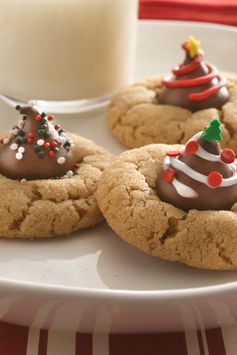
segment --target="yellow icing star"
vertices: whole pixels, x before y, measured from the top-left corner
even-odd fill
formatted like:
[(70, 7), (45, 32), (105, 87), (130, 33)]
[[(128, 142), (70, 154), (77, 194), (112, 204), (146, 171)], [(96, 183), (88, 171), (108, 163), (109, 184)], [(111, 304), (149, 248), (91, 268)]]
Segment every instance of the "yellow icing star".
[(202, 51), (200, 48), (201, 42), (197, 40), (192, 36), (189, 36), (187, 42), (187, 48), (190, 56), (193, 58), (204, 53)]

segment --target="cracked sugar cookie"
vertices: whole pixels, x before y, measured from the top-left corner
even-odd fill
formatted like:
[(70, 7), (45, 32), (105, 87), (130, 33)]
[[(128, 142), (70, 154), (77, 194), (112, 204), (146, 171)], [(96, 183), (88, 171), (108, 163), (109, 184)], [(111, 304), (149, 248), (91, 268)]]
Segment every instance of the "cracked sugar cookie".
[(179, 144), (185, 142), (196, 132), (201, 130), (211, 122), (214, 118), (218, 117), (222, 124), (223, 136), (223, 144), (237, 151), (237, 75), (226, 73), (220, 74), (214, 66), (205, 62), (203, 52), (200, 48), (200, 43), (191, 36), (182, 46), (185, 53), (185, 58), (182, 64), (174, 67), (171, 75), (152, 78), (128, 87), (114, 97), (111, 102), (108, 109), (108, 124), (115, 137), (128, 147), (133, 148), (153, 143)]
[(0, 148), (0, 237), (37, 238), (50, 237), (68, 234), (76, 230), (94, 225), (104, 219), (99, 210), (95, 196), (98, 181), (103, 170), (108, 166), (111, 156), (108, 152), (91, 141), (74, 134), (68, 134), (58, 125), (54, 123), (53, 116), (38, 112), (35, 108), (16, 106), (22, 116), (12, 128), (10, 134), (2, 136)]
[(122, 153), (102, 175), (98, 185), (97, 196), (99, 206), (107, 221), (111, 227), (119, 236), (132, 245), (153, 256), (157, 256), (170, 261), (178, 261), (201, 269), (224, 270), (237, 269), (237, 171), (234, 151), (228, 148), (221, 150), (219, 143), (221, 139), (220, 121), (214, 119), (204, 131), (195, 134), (185, 145), (171, 145), (154, 144)]

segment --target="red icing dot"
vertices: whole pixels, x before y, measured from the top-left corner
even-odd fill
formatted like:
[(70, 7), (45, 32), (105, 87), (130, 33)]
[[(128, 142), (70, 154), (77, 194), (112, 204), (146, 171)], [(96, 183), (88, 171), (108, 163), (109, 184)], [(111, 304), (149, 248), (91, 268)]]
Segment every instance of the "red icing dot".
[(178, 150), (174, 150), (176, 151), (167, 151), (166, 154), (168, 156), (173, 157), (181, 155), (181, 152)]
[(58, 143), (55, 141), (54, 141), (51, 143), (51, 147), (54, 148), (58, 146)]
[(45, 142), (44, 144), (44, 148), (47, 149), (50, 147), (50, 143), (49, 142)]
[(209, 186), (213, 187), (217, 187), (221, 185), (222, 181), (222, 176), (219, 172), (215, 171), (212, 171), (208, 176), (208, 182)]
[(34, 136), (34, 132), (29, 132), (28, 135), (29, 138), (33, 138)]
[(47, 117), (49, 121), (52, 121), (54, 118), (54, 116), (50, 115)]
[(222, 150), (221, 155), (221, 160), (226, 163), (229, 164), (234, 162), (236, 156), (234, 151), (233, 150), (229, 148), (226, 148)]
[(185, 154), (187, 155), (191, 155), (196, 153), (198, 149), (198, 145), (197, 141), (193, 140), (191, 140), (188, 142), (187, 143), (185, 147)]
[(35, 120), (37, 121), (41, 121), (42, 118), (41, 115), (40, 116), (39, 114), (35, 116)]
[(48, 154), (49, 157), (53, 158), (55, 155), (56, 154), (52, 151), (49, 151)]
[(33, 143), (33, 139), (32, 138), (28, 138), (27, 140), (28, 144), (32, 144)]
[(55, 126), (54, 124), (54, 127), (57, 131), (60, 127), (60, 125), (56, 124)]
[(163, 171), (163, 176), (162, 174), (163, 180), (167, 183), (171, 183), (174, 177), (174, 170), (172, 168), (168, 168)]

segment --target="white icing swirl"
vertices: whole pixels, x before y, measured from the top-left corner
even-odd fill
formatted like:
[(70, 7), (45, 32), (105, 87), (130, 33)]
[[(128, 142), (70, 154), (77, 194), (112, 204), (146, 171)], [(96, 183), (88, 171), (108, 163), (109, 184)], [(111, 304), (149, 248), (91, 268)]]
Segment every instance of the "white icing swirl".
[[(208, 183), (208, 176), (207, 176), (196, 171), (178, 159), (178, 157), (174, 157), (166, 156), (163, 162), (163, 168), (166, 169), (171, 166), (193, 179), (208, 186), (209, 188), (213, 188)], [(172, 184), (176, 190), (179, 195), (186, 198), (196, 198), (198, 195), (196, 191), (190, 187), (174, 178), (172, 181)], [(195, 154), (196, 155), (205, 160), (216, 162), (222, 162), (220, 155), (214, 155), (205, 150), (204, 148), (199, 145), (198, 149)], [(217, 187), (225, 187), (232, 186), (237, 184), (237, 172), (236, 165), (232, 163), (233, 164), (229, 164), (229, 165), (233, 172), (233, 176), (226, 179), (223, 178), (221, 184)], [(203, 132), (199, 132), (190, 139), (190, 141), (197, 140), (202, 136)], [(185, 153), (185, 149), (181, 149), (181, 154)]]
[(188, 186), (182, 183), (176, 179), (174, 178), (172, 182), (173, 185), (178, 193), (183, 197), (190, 198), (194, 198), (198, 196), (197, 192), (195, 190)]

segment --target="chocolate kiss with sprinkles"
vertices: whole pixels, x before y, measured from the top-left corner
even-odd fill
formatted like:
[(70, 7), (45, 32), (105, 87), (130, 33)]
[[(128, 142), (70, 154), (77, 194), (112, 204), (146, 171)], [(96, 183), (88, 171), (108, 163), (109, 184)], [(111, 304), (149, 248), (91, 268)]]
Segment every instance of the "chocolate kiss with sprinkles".
[(73, 175), (73, 169), (77, 163), (73, 151), (73, 141), (68, 137), (63, 129), (53, 123), (53, 116), (48, 116), (44, 113), (39, 113), (34, 107), (23, 107), (17, 106), (16, 108), (22, 115), (18, 122), (12, 129), (10, 133), (10, 137), (2, 140), (0, 147), (0, 173), (5, 176), (12, 179), (26, 179), (28, 180), (43, 179)]
[(223, 210), (230, 209), (237, 200), (237, 171), (234, 151), (228, 148), (221, 150), (219, 143), (222, 140), (221, 135), (220, 122), (216, 119), (211, 122), (209, 127), (193, 136), (181, 150), (173, 151), (168, 151), (163, 162), (163, 170), (157, 180), (157, 193), (160, 199), (186, 211), (191, 209), (204, 210)]
[(171, 105), (186, 108), (194, 112), (202, 109), (213, 108), (219, 109), (229, 100), (229, 94), (227, 89), (225, 86), (225, 81), (221, 76), (215, 67), (209, 64), (205, 63), (203, 56), (203, 52), (200, 48), (200, 42), (191, 36), (182, 46), (186, 54), (186, 57), (183, 63), (173, 68), (172, 75), (166, 76), (162, 82), (163, 86), (158, 99), (160, 104)]

